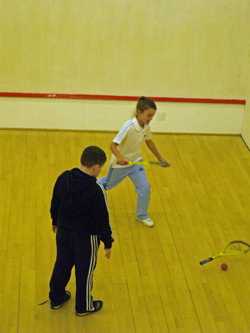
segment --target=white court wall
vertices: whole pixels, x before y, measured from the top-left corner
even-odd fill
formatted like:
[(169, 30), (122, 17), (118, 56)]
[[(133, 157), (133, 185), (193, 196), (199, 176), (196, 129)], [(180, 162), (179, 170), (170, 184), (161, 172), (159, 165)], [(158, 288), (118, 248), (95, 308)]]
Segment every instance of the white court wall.
[[(248, 39), (247, 48), (248, 46), (247, 55), (246, 68), (245, 72), (246, 82), (246, 93), (247, 97), (246, 112), (244, 113), (242, 131), (242, 135), (243, 139), (249, 148), (250, 150), (250, 42), (248, 37)], [(250, 3), (249, 1), (248, 12), (248, 36), (250, 35), (250, 26), (249, 21), (250, 23)]]
[(243, 139), (249, 148), (250, 150), (250, 85), (249, 88), (249, 94), (247, 100), (246, 111), (244, 115), (243, 120), (242, 135)]
[[(102, 130), (113, 131), (119, 129), (123, 122), (133, 115), (135, 107), (135, 102), (118, 101), (59, 100), (8, 98), (2, 98), (0, 101), (0, 127), (5, 128), (35, 128), (58, 129), (95, 130)], [(210, 133), (239, 134), (241, 131), (245, 105), (186, 103), (157, 103), (158, 109), (157, 113), (152, 123), (152, 130), (156, 132), (197, 133)]]
[(90, 1), (74, 0), (46, 0), (40, 1), (0, 0), (0, 91), (58, 92), (127, 95), (136, 95), (215, 98), (245, 98), (245, 93), (241, 75), (245, 68), (245, 46), (249, 36), (246, 27), (246, 16), (249, 0), (212, 0), (208, 1), (190, 0), (150, 0), (146, 2), (142, 0), (94, 0)]
[[(246, 98), (244, 73), (246, 68), (245, 46), (249, 36), (246, 15), (250, 0), (214, 0), (208, 1), (188, 0), (148, 0), (128, 0), (124, 1), (110, 0), (94, 0), (90, 1), (74, 0), (49, 0), (37, 1), (1, 0), (0, 8), (0, 91), (97, 94), (207, 98)], [(0, 127), (51, 128), (96, 129), (115, 129), (130, 113), (134, 106), (128, 103), (53, 101), (5, 99), (0, 98)], [(154, 127), (160, 131), (178, 132), (229, 133), (240, 133), (243, 119), (242, 106), (216, 105), (191, 105), (166, 103), (159, 108), (166, 116), (167, 121), (155, 121)]]

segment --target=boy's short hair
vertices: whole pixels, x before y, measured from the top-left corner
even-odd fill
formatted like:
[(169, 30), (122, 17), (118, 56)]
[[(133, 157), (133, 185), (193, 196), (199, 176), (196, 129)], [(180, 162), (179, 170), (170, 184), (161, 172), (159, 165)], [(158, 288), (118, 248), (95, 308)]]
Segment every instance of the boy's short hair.
[(153, 99), (146, 97), (143, 96), (139, 98), (137, 102), (136, 109), (137, 111), (142, 112), (145, 110), (152, 108), (152, 109), (157, 110), (157, 109), (156, 105)]
[(102, 166), (106, 161), (106, 155), (104, 151), (100, 148), (96, 146), (88, 146), (83, 150), (80, 161), (82, 165), (87, 167), (91, 167), (94, 165), (98, 165)]

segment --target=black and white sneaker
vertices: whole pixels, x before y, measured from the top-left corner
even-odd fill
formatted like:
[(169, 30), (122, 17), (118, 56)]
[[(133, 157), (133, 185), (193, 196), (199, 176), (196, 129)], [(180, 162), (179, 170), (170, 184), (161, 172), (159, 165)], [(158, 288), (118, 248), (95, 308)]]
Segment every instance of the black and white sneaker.
[(75, 314), (78, 316), (84, 316), (97, 312), (101, 310), (103, 306), (103, 301), (101, 300), (95, 300), (94, 302), (93, 300), (93, 305), (94, 309), (90, 311), (82, 312), (76, 312)]
[(50, 305), (51, 309), (56, 310), (61, 308), (64, 304), (65, 303), (71, 298), (71, 293), (69, 291), (65, 291), (65, 295), (63, 300), (62, 302), (58, 304), (54, 303), (51, 301)]

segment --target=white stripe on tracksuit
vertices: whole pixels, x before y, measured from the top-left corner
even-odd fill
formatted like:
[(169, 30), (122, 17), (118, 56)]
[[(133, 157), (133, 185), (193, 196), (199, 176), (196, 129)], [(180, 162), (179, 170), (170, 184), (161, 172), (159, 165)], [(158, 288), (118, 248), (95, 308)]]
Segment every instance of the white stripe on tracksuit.
[(86, 310), (88, 311), (92, 311), (93, 309), (92, 295), (91, 294), (93, 283), (93, 275), (96, 263), (97, 258), (98, 244), (98, 239), (96, 235), (90, 235), (91, 250), (90, 259), (89, 271), (88, 271), (86, 287)]
[(104, 197), (104, 198), (107, 209), (108, 209), (107, 198), (107, 193), (103, 185), (104, 184), (102, 184), (98, 182), (97, 181), (97, 186), (98, 184), (101, 189)]

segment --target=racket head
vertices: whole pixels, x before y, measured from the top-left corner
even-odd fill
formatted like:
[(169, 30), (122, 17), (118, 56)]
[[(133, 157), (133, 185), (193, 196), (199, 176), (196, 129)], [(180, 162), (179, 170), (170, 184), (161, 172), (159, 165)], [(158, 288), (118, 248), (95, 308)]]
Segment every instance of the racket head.
[(247, 242), (239, 240), (233, 240), (228, 243), (222, 252), (220, 252), (217, 254), (200, 261), (200, 265), (204, 265), (212, 261), (221, 257), (230, 256), (236, 256), (245, 254), (250, 251), (250, 244), (247, 243)]
[(234, 241), (230, 241), (226, 246), (223, 251), (225, 254), (226, 255), (238, 255), (247, 253), (250, 249), (250, 244), (247, 243), (247, 242), (240, 240), (232, 240)]

